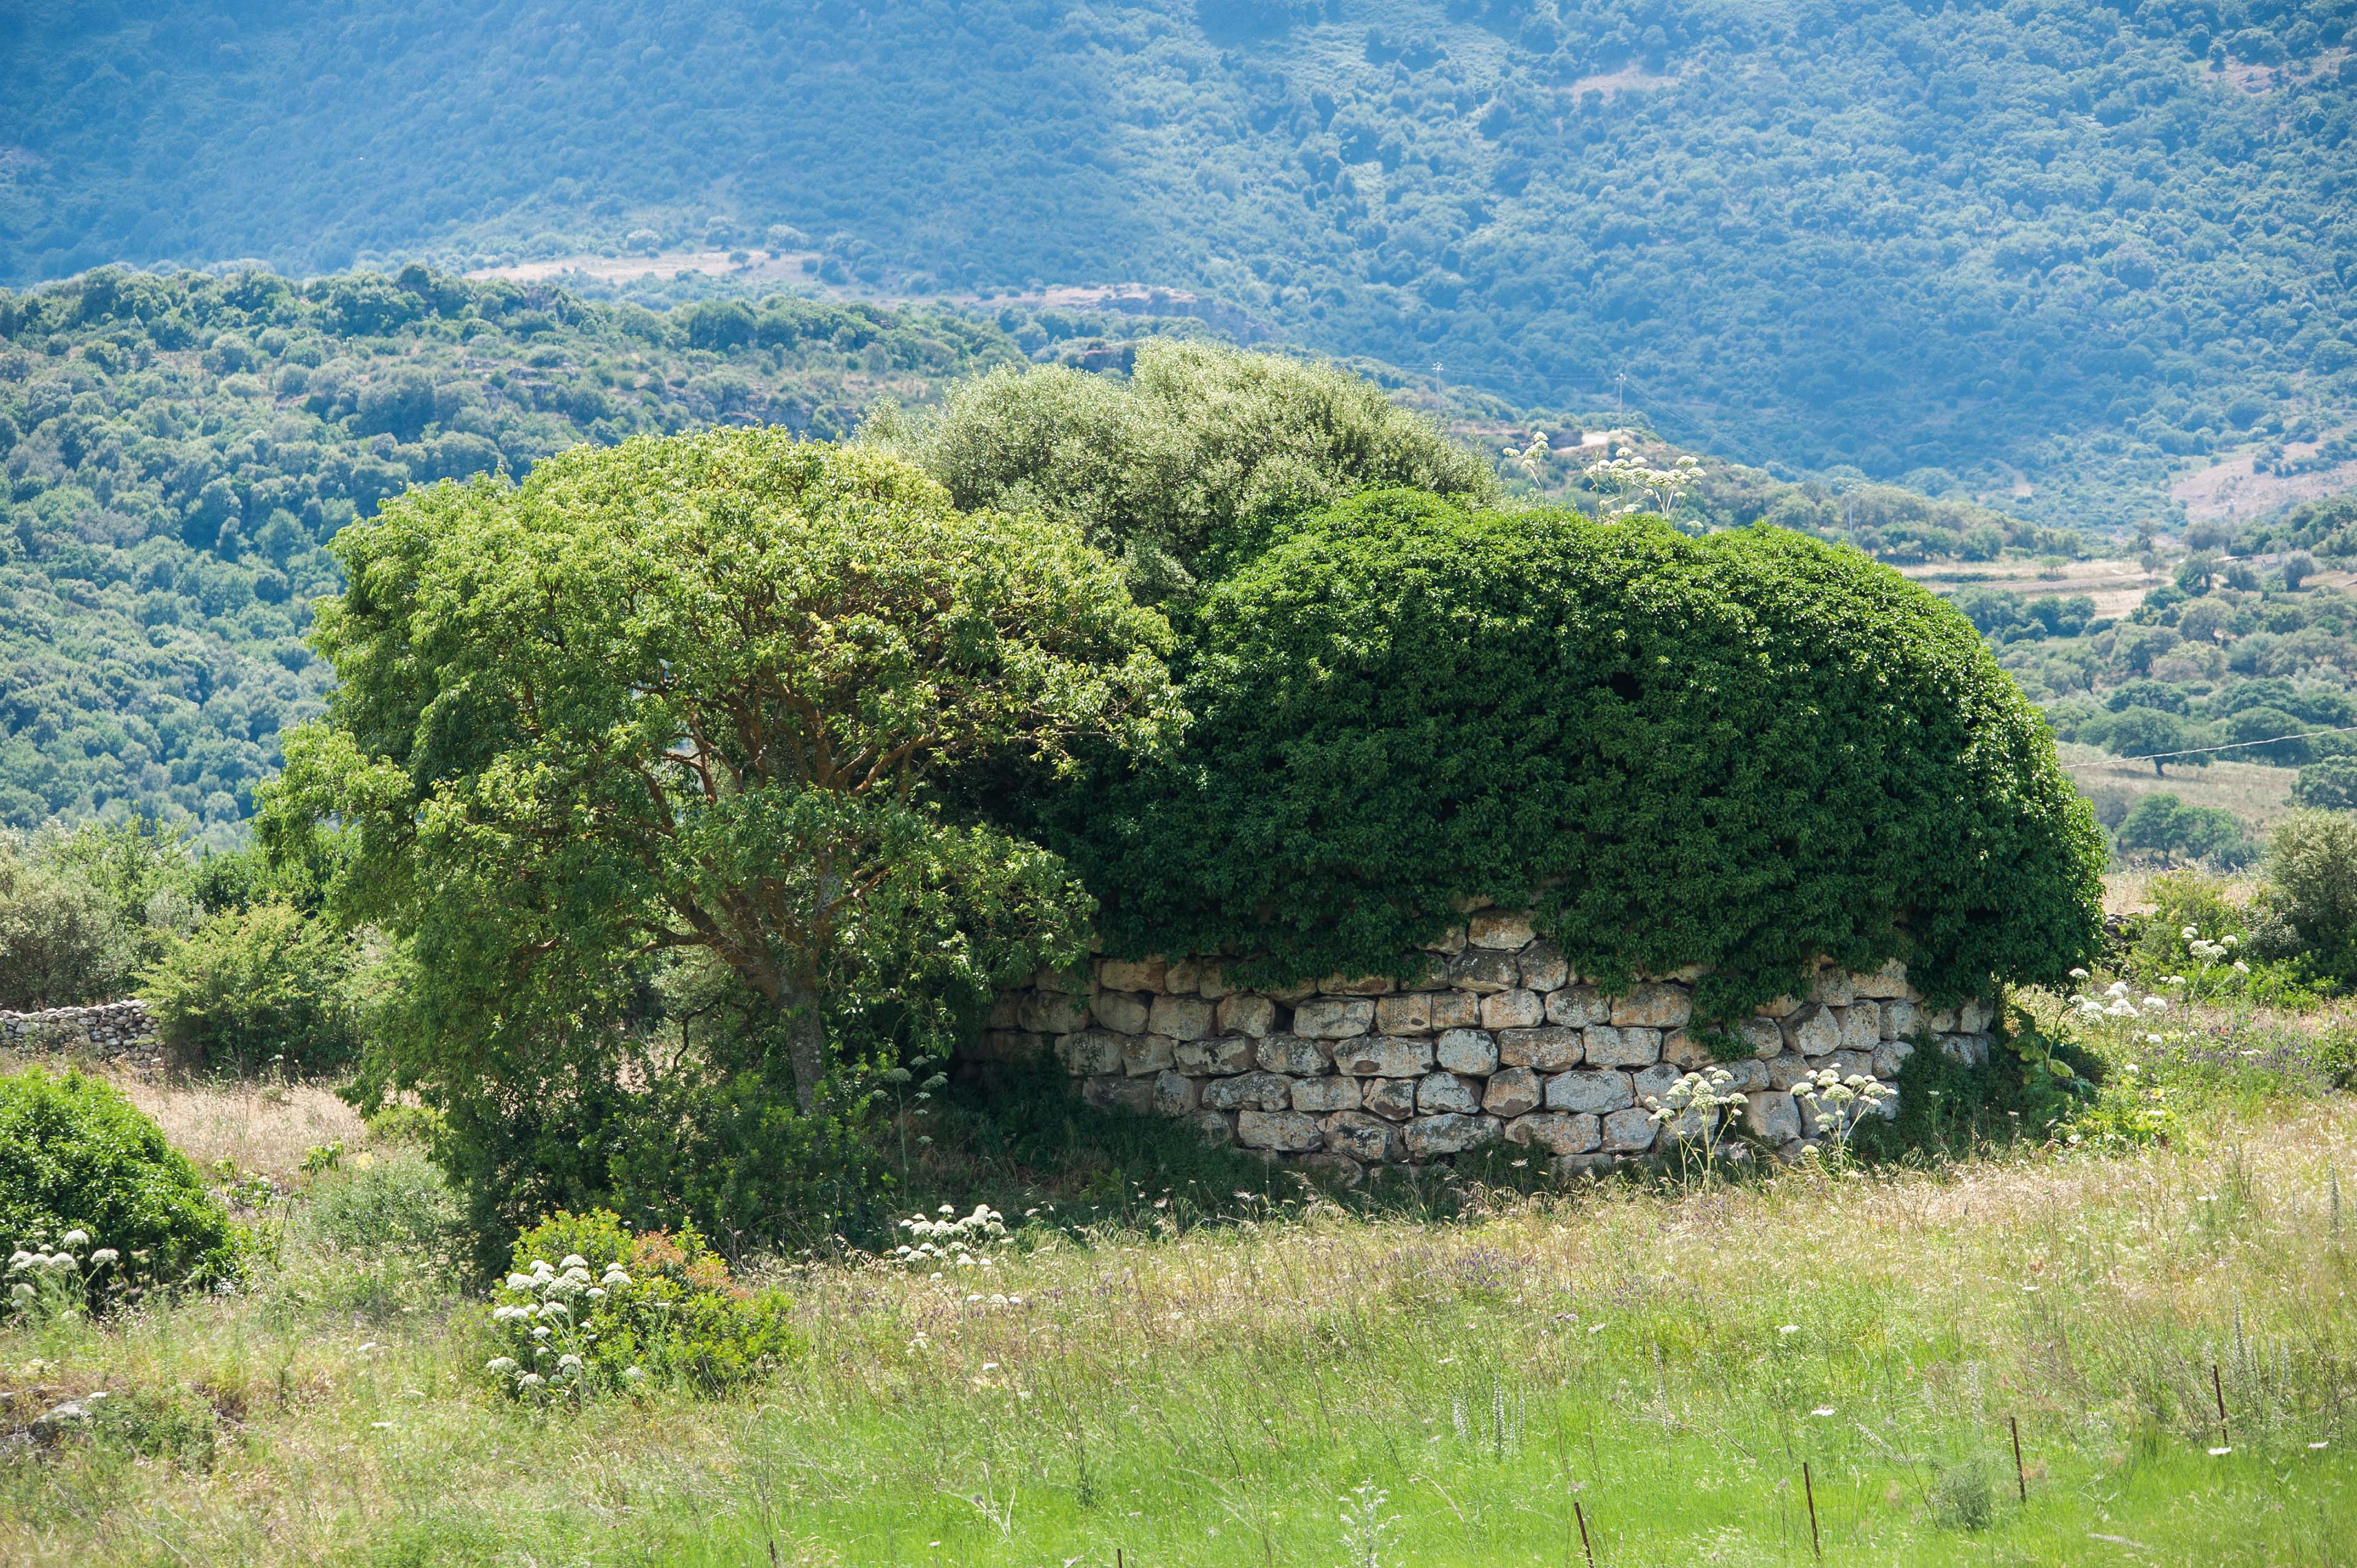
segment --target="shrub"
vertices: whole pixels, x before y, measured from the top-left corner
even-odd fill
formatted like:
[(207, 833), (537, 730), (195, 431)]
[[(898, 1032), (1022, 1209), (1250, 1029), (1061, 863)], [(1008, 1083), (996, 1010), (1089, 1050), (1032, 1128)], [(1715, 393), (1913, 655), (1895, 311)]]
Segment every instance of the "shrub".
[(2300, 811), (2276, 825), (2270, 842), (2266, 881), (2254, 903), (2263, 915), (2253, 929), (2253, 947), (2262, 957), (2291, 960), (2305, 972), (2342, 990), (2357, 983), (2357, 818), (2340, 812)]
[(2119, 825), (2115, 843), (2122, 852), (2158, 854), (2169, 859), (2201, 861), (2222, 869), (2235, 869), (2255, 862), (2263, 852), (2240, 818), (2222, 809), (2186, 805), (2173, 793), (2159, 791), (2141, 796), (2129, 809)]
[(323, 922), (313, 921), (285, 905), (265, 904), (213, 916), (142, 976), (142, 989), (164, 1040), (185, 1059), (240, 1069), (283, 1058), (289, 1068), (319, 1069), (348, 1061), (358, 1053), (360, 1036), (352, 989), (356, 968), (351, 944)]
[(1866, 972), (1895, 955), (1936, 995), (1981, 989), (1992, 976), (2055, 983), (2098, 950), (2102, 839), (2038, 716), (1958, 612), (1857, 553), (1767, 527), (1689, 538), (1656, 518), (1599, 523), (1570, 512), (1477, 513), (1429, 496), (1394, 490), (1361, 497), (1311, 520), (1205, 596), (1186, 699), (1195, 719), (1178, 756), (1082, 792), (1061, 805), (1055, 839), (1101, 898), (1109, 950), (1244, 953), (1240, 978), (1278, 983), (1334, 972), (1401, 972), (1401, 952), (1440, 938), (1469, 895), (1531, 907), (1577, 971), (1610, 983), (1704, 965), (1696, 1004), (1721, 1019), (1803, 984), (1817, 954)]
[(2345, 811), (2357, 811), (2357, 757), (2331, 757), (2301, 768), (2292, 791), (2293, 801), (2303, 808)]
[(157, 1287), (204, 1283), (233, 1275), (241, 1251), (239, 1233), (187, 1157), (169, 1145), (160, 1129), (108, 1083), (73, 1071), (56, 1077), (37, 1067), (0, 1077), (0, 1242), (20, 1248), (36, 1242), (59, 1243), (68, 1231), (83, 1230), (95, 1246), (118, 1252), (112, 1273), (98, 1278), (106, 1301), (134, 1298)]
[(498, 1290), (492, 1322), (503, 1351), (486, 1369), (517, 1397), (576, 1398), (629, 1389), (648, 1380), (677, 1382), (708, 1394), (741, 1385), (802, 1348), (801, 1337), (791, 1322), (791, 1299), (777, 1289), (748, 1291), (733, 1283), (726, 1265), (694, 1230), (632, 1233), (608, 1210), (586, 1214), (558, 1213), (517, 1240), (511, 1271)]
[(136, 940), (102, 889), (65, 867), (35, 862), (8, 836), (0, 834), (0, 1009), (23, 1010), (91, 1003), (111, 997), (136, 963)]

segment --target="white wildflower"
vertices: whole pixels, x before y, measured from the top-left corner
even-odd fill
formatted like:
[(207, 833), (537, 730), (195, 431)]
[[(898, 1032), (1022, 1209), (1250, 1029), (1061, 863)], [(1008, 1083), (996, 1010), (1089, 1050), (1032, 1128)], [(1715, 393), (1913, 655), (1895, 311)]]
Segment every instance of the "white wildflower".
[(93, 1265), (102, 1266), (113, 1264), (119, 1261), (119, 1251), (112, 1248), (101, 1248), (92, 1252), (91, 1260)]
[(503, 1376), (519, 1370), (519, 1364), (513, 1358), (503, 1356), (492, 1358), (485, 1365), (485, 1369), (496, 1375)]

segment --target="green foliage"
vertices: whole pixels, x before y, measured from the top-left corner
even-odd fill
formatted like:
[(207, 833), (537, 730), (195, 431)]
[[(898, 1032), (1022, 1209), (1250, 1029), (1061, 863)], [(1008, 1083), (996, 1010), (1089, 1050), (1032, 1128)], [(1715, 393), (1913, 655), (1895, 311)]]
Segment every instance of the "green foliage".
[(1474, 513), (1427, 495), (1383, 491), (1321, 513), (1215, 587), (1201, 604), (1187, 701), (1195, 716), (1181, 753), (1067, 801), (1059, 844), (1086, 868), (1115, 950), (1243, 952), (1265, 976), (1392, 972), (1404, 950), (1439, 938), (1464, 895), (1533, 905), (1576, 969), (1614, 983), (1695, 963), (1711, 969), (1697, 1003), (1722, 1018), (1799, 984), (1818, 953), (1863, 972), (1898, 955), (1933, 993), (1970, 992), (1995, 976), (2056, 981), (2097, 944), (2099, 830), (2056, 766), (2046, 731), (1955, 612), (1857, 553), (1764, 528), (1690, 539), (1654, 519), (1599, 523), (1572, 513)]
[(1450, 443), (1434, 423), (1394, 405), (1372, 382), (1334, 369), (1200, 342), (1162, 341), (1143, 346), (1126, 383), (1059, 368), (1003, 369), (952, 389), (939, 409), (907, 421), (889, 416), (871, 423), (866, 435), (909, 453), (943, 484), (960, 508), (1036, 511), (1076, 524), (1092, 542), (1123, 558), (1139, 592), (1157, 599), (1181, 591), (1219, 563), (1249, 556), (1280, 521), (1369, 487), (1404, 487), (1476, 499), (1491, 499), (1498, 487), (1486, 463)]
[(323, 545), (338, 528), (411, 485), (497, 471), (522, 477), (542, 458), (577, 444), (748, 420), (839, 436), (878, 395), (922, 400), (946, 377), (1022, 357), (996, 326), (936, 311), (833, 306), (780, 298), (760, 304), (750, 340), (703, 347), (690, 319), (585, 303), (553, 288), (477, 284), (412, 266), (395, 277), (135, 276), (110, 269), (22, 297), (0, 293), (0, 826), (34, 827), (55, 815), (105, 816), (126, 802), (142, 815), (189, 820), (210, 847), (226, 849), (279, 759), (281, 734), (318, 712), (332, 672), (303, 645), (313, 598), (339, 587), (339, 570)]
[[(823, 1171), (865, 1109), (860, 1064), (909, 1046), (942, 1045), (996, 984), (1079, 955), (1089, 900), (1053, 855), (963, 811), (950, 782), (961, 768), (1020, 780), (1071, 769), (1075, 746), (1147, 745), (1170, 722), (1161, 618), (1133, 605), (1118, 570), (1064, 524), (957, 512), (934, 483), (899, 457), (759, 430), (584, 448), (540, 467), (520, 489), (486, 481), (412, 493), (338, 541), (353, 589), (322, 609), (317, 641), (343, 679), (326, 724), (296, 736), (267, 842), (290, 854), (318, 822), (340, 821), (350, 852), (331, 902), (397, 939), (397, 972), (376, 1018), (386, 1047), (374, 1070), (447, 1114), (436, 1153), (470, 1190), (506, 1211), (609, 1197), (615, 1167), (708, 1149), (712, 1170), (763, 1187)], [(648, 1014), (662, 953), (691, 953), (717, 967), (737, 1021), (653, 1063), (630, 1022)], [(675, 1128), (767, 1128), (752, 1145), (781, 1170)], [(764, 1205), (721, 1205), (727, 1225), (778, 1222)], [(668, 1180), (650, 1192), (675, 1216), (688, 1196)]]
[(109, 1393), (92, 1405), (91, 1441), (143, 1459), (162, 1461), (184, 1469), (210, 1470), (216, 1459), (220, 1435), (218, 1412), (200, 1392), (186, 1387), (135, 1388)]
[(2057, 1136), (2069, 1120), (2095, 1100), (2105, 1071), (2097, 1058), (2068, 1041), (2045, 1036), (2017, 1015), (2007, 1043), (1977, 1066), (1948, 1053), (1932, 1040), (1919, 1041), (1900, 1069), (1897, 1115), (1889, 1122), (1870, 1117), (1852, 1140), (1857, 1153), (1871, 1161), (1928, 1156), (1942, 1159), (1966, 1158), (1986, 1146)]
[(12, 835), (0, 835), (0, 1010), (27, 1010), (102, 1001), (114, 994), (136, 963), (137, 941), (102, 890), (55, 864), (34, 858)]
[(350, 1062), (361, 1043), (355, 986), (360, 966), (351, 941), (327, 923), (284, 905), (261, 904), (212, 916), (142, 975), (139, 986), (165, 1041), (181, 1059), (242, 1071), (277, 1061), (291, 1070), (316, 1070)]
[(2152, 761), (2155, 775), (2164, 777), (2169, 765), (2206, 767), (2212, 759), (2207, 753), (2192, 749), (2198, 743), (2192, 730), (2175, 714), (2147, 708), (2131, 706), (2118, 711), (2103, 729), (2103, 745), (2118, 756)]
[(95, 1247), (114, 1249), (120, 1256), (102, 1283), (109, 1300), (132, 1300), (159, 1287), (206, 1284), (236, 1274), (241, 1241), (221, 1203), (210, 1194), (188, 1160), (168, 1144), (159, 1128), (105, 1081), (71, 1071), (59, 1075), (29, 1068), (0, 1077), (0, 1243), (17, 1248), (40, 1240), (54, 1245), (70, 1230), (81, 1230)]
[(2357, 757), (2334, 757), (2302, 768), (2291, 793), (2295, 803), (2304, 808), (2346, 811), (2357, 811)]
[[(555, 48), (501, 12), (363, 5), (333, 27), (295, 12), (244, 15), (228, 48), (199, 21), (35, 0), (10, 10), (9, 52), (25, 66), (0, 112), (0, 145), (12, 145), (0, 277), (64, 277), (113, 259), (264, 257), (299, 275), (339, 271), (359, 255), (438, 253), (456, 263), (763, 244), (778, 226), (802, 235), (786, 264), (819, 285), (923, 293), (1143, 278), (1214, 318), (1469, 378), (1525, 402), (1628, 397), (1717, 445), (1890, 478), (1932, 466), (1999, 494), (2018, 465), (2047, 518), (2073, 520), (2159, 490), (2171, 462), (2247, 440), (2268, 451), (2316, 403), (2330, 426), (2349, 410), (2352, 306), (2338, 282), (2356, 141), (2340, 56), (2349, 20), (2339, 0), (2296, 0), (2231, 13), (2189, 0), (2130, 6), (1864, 4), (1828, 27), (1805, 11), (1616, 0), (1576, 6), (1087, 3), (911, 0), (872, 27), (843, 9), (681, 4), (662, 18), (605, 0), (567, 12), (581, 32)], [(317, 303), (350, 330), (389, 333), (442, 305), (440, 278), (415, 291), (348, 279)], [(742, 306), (698, 315), (701, 342), (735, 343), (760, 319)], [(257, 307), (309, 295), (280, 285), (247, 290)], [(412, 114), (352, 113), (353, 102), (425, 106)]]
[(2357, 819), (2341, 812), (2296, 812), (2276, 826), (2270, 841), (2266, 882), (2255, 902), (2263, 914), (2253, 931), (2253, 946), (2263, 957), (2293, 960), (2305, 972), (2344, 991), (2357, 984)]
[(2115, 842), (2122, 853), (2154, 854), (2168, 862), (2198, 861), (2223, 869), (2236, 869), (2258, 860), (2262, 849), (2238, 817), (2222, 809), (2185, 805), (2177, 796), (2165, 790), (2139, 796), (2120, 823)]
[(2249, 937), (2251, 912), (2230, 897), (2224, 884), (2198, 871), (2177, 871), (2156, 876), (2147, 886), (2147, 896), (2155, 906), (2152, 913), (2136, 918), (2125, 970), (2148, 990), (2162, 984), (2163, 975), (2186, 975), (2205, 961), (2192, 951), (2191, 942), (2232, 939), (2238, 947)]
[(646, 1381), (678, 1383), (703, 1393), (720, 1393), (746, 1383), (802, 1351), (802, 1337), (791, 1320), (791, 1299), (775, 1288), (748, 1292), (731, 1282), (726, 1265), (693, 1229), (633, 1234), (609, 1211), (576, 1215), (561, 1211), (516, 1240), (512, 1270), (495, 1294), (494, 1323), (508, 1365), (495, 1359), (490, 1368), (506, 1391), (520, 1397), (581, 1397), (631, 1390)]

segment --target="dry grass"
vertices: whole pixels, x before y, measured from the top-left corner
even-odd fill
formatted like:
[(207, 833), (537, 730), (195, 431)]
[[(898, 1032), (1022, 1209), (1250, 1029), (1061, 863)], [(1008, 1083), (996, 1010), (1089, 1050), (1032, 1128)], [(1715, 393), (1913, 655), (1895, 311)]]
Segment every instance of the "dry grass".
[(235, 1082), (185, 1082), (167, 1087), (122, 1078), (116, 1082), (141, 1110), (157, 1121), (172, 1142), (207, 1170), (222, 1159), (231, 1160), (242, 1172), (258, 1173), (284, 1182), (299, 1169), (307, 1151), (315, 1146), (337, 1142), (356, 1148), (367, 1138), (361, 1118), (327, 1089), (310, 1085), (279, 1087)]
[(2090, 746), (2066, 744), (2057, 746), (2062, 763), (2082, 791), (2099, 800), (2112, 794), (2129, 803), (2147, 793), (2169, 791), (2187, 804), (2224, 809), (2263, 831), (2295, 809), (2289, 794), (2298, 776), (2297, 769), (2244, 762), (2217, 761), (2203, 768), (2170, 764), (2166, 777), (2156, 777), (2151, 762), (2119, 758)]

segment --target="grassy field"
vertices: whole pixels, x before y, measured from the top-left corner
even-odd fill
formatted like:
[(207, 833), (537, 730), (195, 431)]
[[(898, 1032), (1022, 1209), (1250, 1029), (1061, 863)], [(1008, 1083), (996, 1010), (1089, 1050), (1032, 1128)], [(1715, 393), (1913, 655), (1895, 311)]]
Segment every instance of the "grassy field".
[(2097, 799), (2115, 792), (2130, 803), (2144, 793), (2170, 792), (2189, 805), (2221, 808), (2231, 811), (2262, 832), (2292, 811), (2291, 789), (2298, 778), (2298, 769), (2245, 762), (2220, 761), (2202, 768), (2173, 765), (2166, 777), (2156, 777), (2150, 762), (2119, 758), (2092, 746), (2066, 743), (2057, 747), (2065, 768), (2083, 792)]
[[(800, 1300), (810, 1351), (756, 1393), (720, 1402), (665, 1392), (554, 1415), (520, 1409), (485, 1386), (483, 1314), (423, 1256), (371, 1244), (387, 1215), (432, 1208), (436, 1190), (413, 1149), (378, 1144), (320, 1093), (199, 1088), (145, 1095), (191, 1152), (268, 1175), (297, 1196), (260, 1214), (280, 1253), (242, 1294), (187, 1301), (118, 1323), (0, 1331), (1, 1430), (62, 1395), (103, 1389), (138, 1414), (100, 1440), (0, 1446), (0, 1561), (14, 1563), (1078, 1564), (1551, 1564), (1804, 1563), (2339, 1563), (2357, 1554), (2357, 1244), (2345, 1231), (2341, 1193), (2357, 1164), (2357, 1105), (2319, 1085), (2311, 1044), (2330, 1019), (2209, 1015), (2177, 1020), (2163, 1047), (2125, 1032), (2102, 1047), (2177, 1118), (2165, 1146), (1995, 1150), (1945, 1169), (1794, 1170), (1730, 1187), (1633, 1180), (1495, 1200), (1448, 1219), (1297, 1203), (1263, 1219), (1194, 1224), (1189, 1193), (1131, 1192), (1114, 1219), (1071, 1230), (1036, 1215), (995, 1267), (935, 1279), (868, 1262), (779, 1267)], [(327, 1138), (348, 1144), (340, 1170), (303, 1175), (303, 1152)]]

